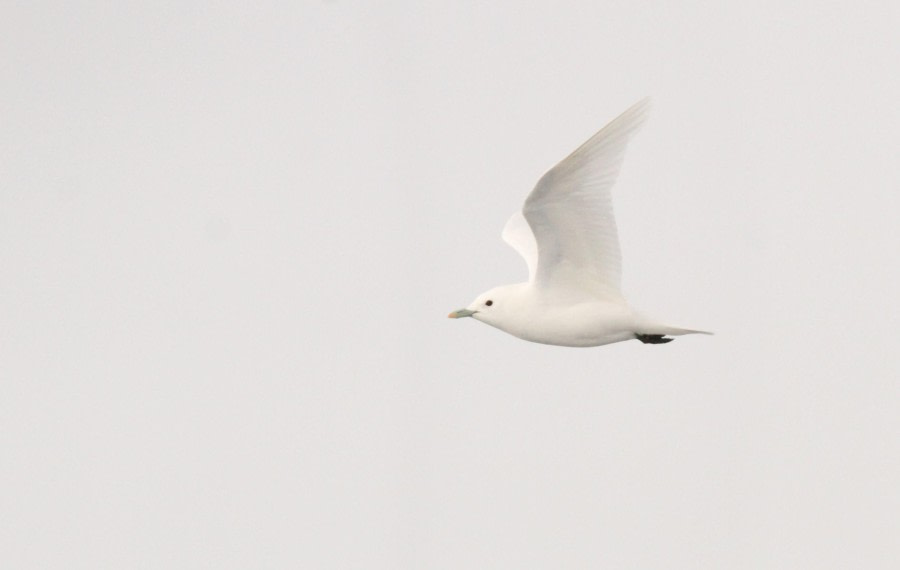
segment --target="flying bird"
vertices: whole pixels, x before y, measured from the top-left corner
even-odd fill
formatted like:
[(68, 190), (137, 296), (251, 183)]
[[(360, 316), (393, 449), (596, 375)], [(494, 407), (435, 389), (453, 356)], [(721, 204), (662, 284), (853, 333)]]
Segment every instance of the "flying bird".
[(634, 339), (646, 344), (663, 344), (673, 340), (672, 336), (707, 332), (663, 325), (638, 313), (625, 300), (620, 289), (621, 255), (610, 193), (621, 168), (628, 142), (646, 120), (650, 106), (650, 99), (643, 99), (624, 112), (541, 177), (525, 202), (523, 208), (509, 219), (502, 233), (503, 239), (525, 259), (529, 274), (529, 281), (494, 288), (480, 295), (465, 308), (449, 313), (450, 318), (471, 317), (527, 341), (561, 346), (592, 347)]

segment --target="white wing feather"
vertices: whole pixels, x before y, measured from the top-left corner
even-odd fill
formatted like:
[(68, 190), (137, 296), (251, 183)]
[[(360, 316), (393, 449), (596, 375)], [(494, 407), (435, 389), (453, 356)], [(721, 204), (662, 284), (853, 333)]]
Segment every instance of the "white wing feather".
[(543, 175), (525, 202), (523, 212), (536, 242), (538, 259), (533, 281), (538, 287), (608, 298), (620, 299), (621, 257), (610, 191), (617, 178), (629, 139), (641, 126), (649, 112), (649, 99), (644, 99), (625, 111), (562, 161)]
[(512, 215), (507, 222), (503, 230), (502, 236), (503, 240), (519, 253), (524, 259), (527, 265), (529, 274), (529, 281), (533, 281), (536, 273), (538, 262), (538, 250), (534, 235), (527, 221), (521, 211)]

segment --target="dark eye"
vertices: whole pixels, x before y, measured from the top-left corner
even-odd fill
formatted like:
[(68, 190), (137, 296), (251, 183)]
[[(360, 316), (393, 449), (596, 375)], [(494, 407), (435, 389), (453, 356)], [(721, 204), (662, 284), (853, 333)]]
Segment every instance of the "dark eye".
[(491, 306), (493, 305), (493, 301), (491, 300), (487, 300), (485, 303), (486, 306)]

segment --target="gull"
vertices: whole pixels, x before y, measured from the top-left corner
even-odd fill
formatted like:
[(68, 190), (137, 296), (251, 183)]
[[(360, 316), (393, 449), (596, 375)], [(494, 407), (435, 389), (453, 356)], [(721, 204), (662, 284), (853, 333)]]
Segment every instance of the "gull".
[(649, 112), (650, 102), (648, 98), (633, 105), (541, 177), (525, 202), (523, 208), (508, 220), (501, 237), (526, 260), (529, 281), (494, 288), (480, 295), (467, 307), (450, 313), (449, 318), (471, 317), (524, 340), (545, 344), (576, 347), (593, 347), (634, 339), (646, 344), (664, 344), (679, 335), (712, 333), (663, 325), (635, 311), (625, 300), (621, 291), (621, 254), (612, 204), (611, 191), (621, 167), (628, 142), (643, 124)]

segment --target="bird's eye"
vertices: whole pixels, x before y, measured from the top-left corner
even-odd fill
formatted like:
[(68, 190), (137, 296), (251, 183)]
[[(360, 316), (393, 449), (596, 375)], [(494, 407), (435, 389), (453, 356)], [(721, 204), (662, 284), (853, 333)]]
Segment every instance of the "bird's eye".
[(491, 306), (493, 305), (493, 301), (491, 300), (487, 300), (485, 303), (486, 306)]

